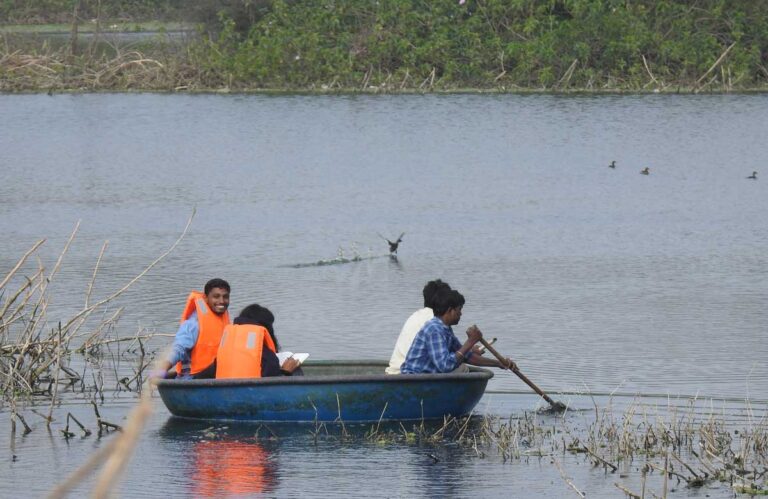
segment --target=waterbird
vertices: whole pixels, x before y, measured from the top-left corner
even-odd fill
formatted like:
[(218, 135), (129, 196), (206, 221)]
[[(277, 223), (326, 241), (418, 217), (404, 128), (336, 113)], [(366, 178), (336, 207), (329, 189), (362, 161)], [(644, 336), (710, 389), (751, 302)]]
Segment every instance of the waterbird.
[(647, 167), (640, 171), (641, 174), (645, 175), (649, 175), (649, 168)]
[(390, 241), (379, 233), (378, 235), (384, 239), (389, 245), (389, 250), (391, 254), (395, 254), (397, 253), (398, 245), (402, 242), (402, 238), (404, 234), (404, 232), (402, 232), (395, 242)]
[(752, 175), (751, 175), (745, 178), (749, 179), (757, 179), (757, 171), (753, 171)]
[(616, 161), (614, 160), (612, 160), (610, 164), (608, 166), (613, 169), (617, 168), (616, 167)]

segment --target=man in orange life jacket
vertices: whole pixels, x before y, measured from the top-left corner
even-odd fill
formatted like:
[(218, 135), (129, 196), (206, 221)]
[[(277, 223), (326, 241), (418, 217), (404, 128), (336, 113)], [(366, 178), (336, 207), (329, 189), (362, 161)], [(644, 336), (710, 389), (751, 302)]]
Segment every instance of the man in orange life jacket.
[(176, 376), (180, 379), (195, 379), (214, 378), (216, 369), (216, 356), (224, 328), (231, 322), (227, 311), (230, 299), (230, 285), (223, 279), (215, 278), (207, 282), (202, 293), (193, 290), (188, 297), (185, 308), (181, 318), (182, 322), (176, 334), (171, 354), (162, 366), (162, 371), (150, 373), (151, 377), (164, 377), (170, 367), (176, 364)]

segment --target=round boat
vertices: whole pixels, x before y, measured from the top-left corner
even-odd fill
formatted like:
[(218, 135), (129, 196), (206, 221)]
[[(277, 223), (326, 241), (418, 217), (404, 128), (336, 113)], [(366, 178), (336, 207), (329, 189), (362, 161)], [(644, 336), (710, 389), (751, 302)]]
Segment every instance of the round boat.
[(174, 416), (199, 419), (256, 421), (261, 422), (372, 422), (376, 421), (432, 419), (469, 414), (482, 397), (488, 381), (494, 375), (491, 371), (471, 366), (468, 373), (390, 375), (383, 374), (387, 363), (379, 361), (309, 361), (301, 365), (305, 376), (293, 376), (250, 379), (160, 380), (155, 383), (165, 405)]

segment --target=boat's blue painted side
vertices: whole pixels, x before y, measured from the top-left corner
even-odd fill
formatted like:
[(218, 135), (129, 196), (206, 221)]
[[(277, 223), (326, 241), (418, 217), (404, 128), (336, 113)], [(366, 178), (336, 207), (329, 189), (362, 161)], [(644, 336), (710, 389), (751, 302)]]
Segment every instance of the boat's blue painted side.
[(161, 398), (172, 414), (187, 418), (276, 422), (281, 421), (304, 422), (320, 421), (367, 422), (383, 420), (405, 420), (441, 418), (446, 415), (460, 416), (469, 414), (483, 395), (487, 382), (493, 375), (490, 371), (477, 368), (466, 374), (434, 374), (393, 376), (382, 374), (386, 364), (379, 362), (328, 362), (307, 363), (304, 367), (305, 376), (233, 380), (198, 380), (188, 381), (162, 380), (157, 383)]

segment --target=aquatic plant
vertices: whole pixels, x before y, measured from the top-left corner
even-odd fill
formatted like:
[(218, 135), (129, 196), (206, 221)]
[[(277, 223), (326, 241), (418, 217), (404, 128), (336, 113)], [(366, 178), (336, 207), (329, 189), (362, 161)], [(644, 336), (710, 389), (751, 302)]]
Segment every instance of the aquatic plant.
[[(717, 481), (731, 484), (736, 491), (745, 490), (760, 491), (768, 487), (768, 456), (765, 445), (768, 434), (768, 416), (764, 409), (761, 418), (748, 420), (746, 428), (739, 429), (713, 410), (701, 414), (695, 400), (689, 400), (687, 409), (673, 406), (660, 409), (633, 403), (621, 415), (614, 415), (611, 404), (601, 408), (595, 404), (594, 417), (587, 422), (584, 418), (560, 418), (558, 426), (547, 427), (536, 422), (538, 415), (526, 414), (517, 420), (504, 423), (492, 420), (481, 426), (481, 432), (470, 440), (462, 440), (465, 445), (475, 447), (477, 441), (490, 443), (506, 459), (518, 459), (532, 451), (537, 455), (548, 456), (558, 466), (556, 454), (585, 455), (593, 465), (601, 467), (611, 474), (618, 472), (620, 477), (626, 475), (624, 471), (637, 459), (641, 460), (642, 491), (638, 493), (630, 491), (624, 484), (616, 483), (617, 487), (632, 497), (644, 497), (646, 493), (646, 478), (655, 471), (660, 472), (663, 480), (662, 486), (665, 490), (670, 478), (689, 487), (700, 487), (709, 482)], [(520, 452), (521, 445), (529, 450)]]
[[(77, 381), (84, 384), (85, 372), (77, 373), (67, 365), (69, 356), (75, 352), (80, 352), (96, 360), (96, 365), (105, 358), (98, 353), (113, 342), (129, 342), (138, 344), (138, 356), (134, 377), (118, 380), (123, 387), (140, 391), (143, 374), (154, 357), (145, 351), (142, 341), (151, 338), (152, 334), (141, 334), (142, 330), (129, 337), (109, 337), (106, 333), (112, 331), (121, 310), (106, 315), (107, 307), (170, 253), (184, 237), (194, 216), (194, 211), (180, 236), (167, 250), (121, 288), (98, 301), (92, 298), (93, 286), (107, 243), (101, 248), (85, 297), (82, 309), (67, 319), (54, 320), (52, 325), (47, 313), (50, 300), (50, 286), (55, 280), (79, 227), (79, 222), (74, 228), (52, 269), (47, 270), (38, 257), (37, 268), (27, 269), (24, 264), (35, 255), (45, 241), (41, 240), (34, 244), (0, 282), (0, 385), (2, 389), (1, 407), (6, 405), (10, 408), (12, 432), (17, 420), (21, 421), (27, 431), (31, 430), (18, 411), (18, 404), (35, 399), (36, 405), (49, 401), (48, 416), (43, 416), (50, 425), (61, 385), (72, 387)], [(94, 371), (93, 397), (103, 393), (101, 370), (97, 369), (98, 377)]]
[[(616, 415), (610, 400), (604, 408), (594, 404), (594, 410), (571, 411), (561, 416), (531, 412), (510, 415), (504, 418), (493, 415), (445, 418), (441, 421), (394, 422), (357, 426), (344, 425), (341, 421), (331, 424), (316, 424), (311, 434), (316, 446), (331, 440), (353, 445), (368, 443), (380, 446), (414, 445), (436, 448), (459, 445), (480, 460), (497, 456), (504, 462), (520, 462), (534, 458), (548, 461), (557, 468), (567, 486), (583, 497), (585, 492), (566, 473), (564, 465), (581, 462), (604, 469), (607, 477), (619, 476), (615, 486), (629, 497), (664, 497), (671, 487), (681, 485), (696, 489), (714, 481), (729, 484), (735, 492), (756, 495), (768, 490), (768, 407), (756, 411), (747, 403), (748, 420), (743, 428), (729, 421), (724, 413), (703, 409), (694, 398), (681, 406), (651, 407), (637, 400)], [(633, 491), (629, 482), (620, 480), (631, 476), (640, 477), (640, 491)], [(271, 438), (280, 438), (278, 434), (270, 430)]]

